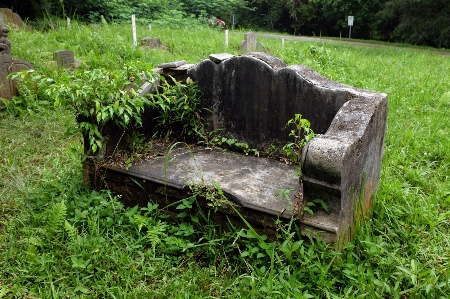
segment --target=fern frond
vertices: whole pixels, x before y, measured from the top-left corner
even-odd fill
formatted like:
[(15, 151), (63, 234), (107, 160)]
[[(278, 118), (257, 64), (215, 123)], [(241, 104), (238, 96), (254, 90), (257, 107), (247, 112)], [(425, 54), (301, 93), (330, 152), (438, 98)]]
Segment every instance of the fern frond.
[(147, 239), (151, 242), (152, 246), (154, 247), (162, 241), (160, 240), (166, 237), (165, 233), (168, 226), (166, 223), (162, 222), (159, 219), (159, 221), (155, 223), (152, 227), (148, 227), (147, 233), (146, 235)]
[(77, 242), (78, 233), (77, 229), (73, 226), (66, 220), (65, 221), (64, 226), (65, 230), (69, 237), (70, 241), (75, 242)]
[(60, 201), (62, 202), (57, 203), (54, 205), (52, 207), (48, 212), (48, 218), (46, 228), (47, 233), (55, 233), (60, 231), (64, 224), (67, 212), (67, 208), (64, 202), (64, 200)]
[(149, 218), (145, 216), (143, 216), (139, 214), (137, 214), (133, 215), (133, 216), (135, 224), (138, 226), (139, 233), (141, 231), (143, 227), (147, 227), (148, 225)]

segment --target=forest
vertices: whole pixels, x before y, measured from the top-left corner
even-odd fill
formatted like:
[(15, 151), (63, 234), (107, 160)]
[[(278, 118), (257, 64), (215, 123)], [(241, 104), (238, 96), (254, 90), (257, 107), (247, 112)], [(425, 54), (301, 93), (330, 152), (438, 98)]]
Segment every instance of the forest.
[(62, 17), (73, 17), (85, 22), (99, 22), (103, 17), (106, 22), (129, 22), (130, 15), (134, 13), (141, 22), (150, 22), (175, 27), (192, 22), (205, 22), (213, 16), (225, 21), (227, 27), (231, 28), (231, 16), (235, 14), (236, 27), (248, 30), (261, 30), (281, 32), (298, 35), (313, 36), (347, 37), (349, 29), (347, 21), (348, 16), (354, 16), (351, 38), (404, 43), (442, 48), (450, 48), (450, 6), (448, 0), (256, 0), (210, 0), (206, 1), (194, 0), (90, 0), (83, 1), (74, 0), (0, 0), (0, 7), (9, 7), (31, 22), (48, 19), (53, 16)]

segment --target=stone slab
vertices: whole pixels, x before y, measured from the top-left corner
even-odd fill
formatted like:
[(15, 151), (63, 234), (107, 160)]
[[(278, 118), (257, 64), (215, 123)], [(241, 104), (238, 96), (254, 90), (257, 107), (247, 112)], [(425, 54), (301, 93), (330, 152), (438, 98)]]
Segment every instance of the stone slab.
[[(280, 148), (293, 140), (285, 124), (298, 113), (310, 121), (312, 130), (319, 135), (310, 141), (303, 151), (302, 163), (303, 183), (303, 205), (320, 198), (328, 205), (328, 212), (318, 206), (313, 209), (313, 215), (304, 212), (301, 222), (304, 227), (323, 237), (327, 241), (343, 243), (353, 238), (357, 221), (369, 213), (372, 205), (372, 198), (376, 192), (379, 184), (386, 126), (388, 100), (387, 95), (340, 84), (324, 77), (303, 65), (288, 66), (277, 58), (263, 53), (253, 53), (230, 58), (218, 64), (210, 60), (204, 60), (188, 71), (188, 75), (196, 82), (204, 97), (204, 103), (208, 110), (202, 116), (210, 126), (210, 130), (220, 130), (223, 136), (241, 141), (262, 152), (274, 145)], [(326, 236), (319, 232), (326, 231)]]
[(147, 94), (150, 94), (155, 93), (158, 87), (160, 82), (159, 78), (157, 78), (153, 80), (155, 81), (150, 82), (146, 82), (139, 87), (138, 94), (139, 96), (143, 96)]
[(244, 39), (240, 44), (239, 51), (242, 53), (253, 52), (257, 50), (257, 34), (253, 32), (249, 32), (244, 34)]
[(150, 37), (146, 37), (141, 39), (140, 44), (142, 46), (144, 46), (149, 49), (159, 49), (161, 46), (161, 42), (159, 38)]
[(213, 54), (209, 55), (209, 59), (216, 63), (220, 63), (230, 58), (234, 57), (234, 55), (227, 53), (221, 53), (217, 54)]
[(10, 55), (4, 54), (5, 55), (0, 55), (0, 84), (1, 88), (0, 89), (0, 97), (7, 99), (10, 99), (15, 95), (11, 81), (11, 80), (7, 79), (7, 77), (11, 71), (10, 72), (10, 68), (12, 65), (12, 58)]
[(54, 60), (56, 60), (58, 68), (59, 67), (73, 67), (75, 62), (74, 56), (74, 52), (69, 50), (60, 50), (55, 52), (54, 53)]
[[(215, 181), (230, 199), (241, 206), (273, 215), (288, 219), (293, 216), (292, 205), (296, 200), (294, 196), (298, 187), (298, 177), (294, 177), (295, 166), (290, 165), (274, 160), (219, 150), (212, 150), (201, 147), (192, 150), (185, 148), (181, 148), (174, 150), (169, 158), (170, 162), (165, 170), (166, 159), (164, 158), (148, 161), (133, 166), (128, 169), (128, 173), (137, 177), (168, 185), (182, 190), (191, 183), (200, 184), (204, 183), (212, 187)], [(290, 194), (290, 200), (275, 195), (277, 190), (294, 189)]]
[(165, 63), (158, 65), (158, 68), (164, 68), (162, 69), (169, 68), (176, 68), (187, 63), (186, 60), (179, 60), (181, 61), (177, 61)]

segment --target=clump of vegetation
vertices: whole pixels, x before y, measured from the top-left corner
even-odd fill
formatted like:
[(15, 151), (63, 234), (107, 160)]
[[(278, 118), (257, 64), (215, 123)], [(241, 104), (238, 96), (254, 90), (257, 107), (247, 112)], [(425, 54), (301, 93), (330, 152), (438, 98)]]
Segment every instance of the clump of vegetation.
[(117, 70), (95, 69), (91, 70), (81, 69), (77, 70), (65, 69), (57, 73), (51, 78), (35, 70), (23, 71), (12, 75), (11, 78), (18, 81), (20, 95), (23, 100), (20, 104), (31, 107), (35, 107), (36, 103), (47, 102), (53, 102), (54, 106), (70, 108), (76, 116), (78, 125), (68, 129), (72, 133), (81, 132), (85, 139), (91, 152), (95, 154), (103, 145), (103, 127), (111, 121), (120, 128), (134, 127), (142, 125), (141, 118), (144, 108), (150, 104), (147, 98), (139, 94), (139, 88), (144, 82), (153, 80), (154, 75), (144, 67), (137, 65), (126, 65), (121, 69)]

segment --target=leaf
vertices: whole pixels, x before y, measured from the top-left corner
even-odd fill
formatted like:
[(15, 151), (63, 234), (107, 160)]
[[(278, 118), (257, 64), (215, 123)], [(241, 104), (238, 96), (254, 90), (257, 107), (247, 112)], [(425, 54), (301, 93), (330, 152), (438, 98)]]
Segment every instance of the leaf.
[(328, 213), (329, 213), (329, 208), (328, 206), (323, 200), (319, 199), (314, 199), (313, 202), (316, 203), (320, 204), (323, 209)]
[(310, 215), (313, 215), (314, 213), (310, 208), (306, 206), (305, 208), (304, 206), (304, 211), (308, 212)]
[(178, 216), (176, 217), (181, 218), (185, 218), (188, 214), (185, 212), (183, 212), (176, 215)]
[(83, 293), (83, 294), (87, 294), (89, 291), (89, 289), (83, 286), (78, 286), (76, 287), (75, 287), (74, 291), (75, 293), (79, 291)]
[(177, 206), (176, 209), (184, 209), (187, 207), (183, 204), (181, 204)]

